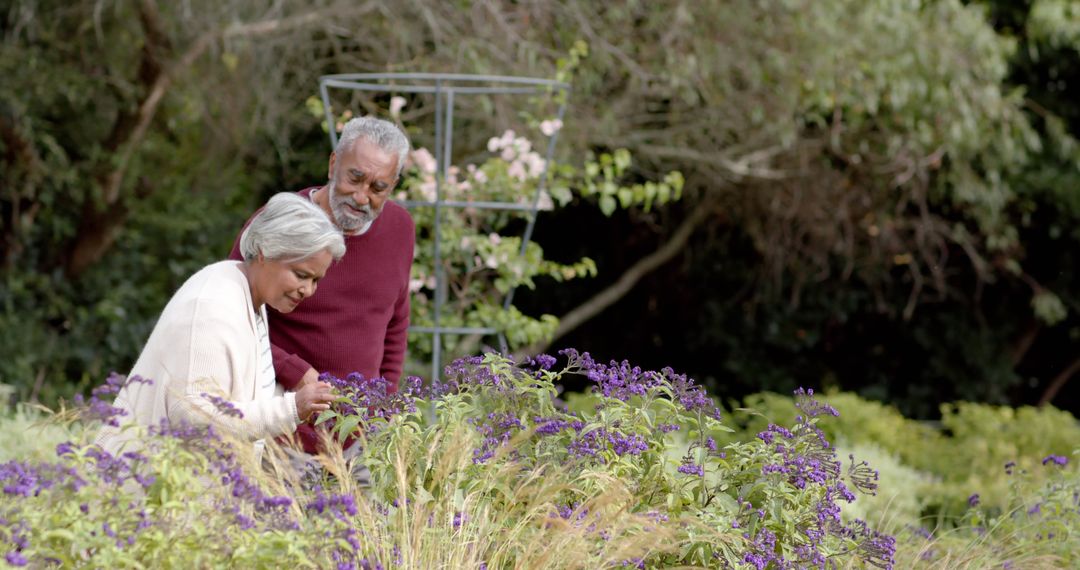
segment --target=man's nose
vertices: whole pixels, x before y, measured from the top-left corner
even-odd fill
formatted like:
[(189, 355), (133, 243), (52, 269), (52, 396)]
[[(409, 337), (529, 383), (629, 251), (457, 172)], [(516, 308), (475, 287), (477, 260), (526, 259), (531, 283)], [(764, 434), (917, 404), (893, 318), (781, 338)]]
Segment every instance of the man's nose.
[(369, 189), (365, 187), (361, 189), (355, 193), (353, 198), (356, 203), (361, 206), (367, 205), (370, 202)]

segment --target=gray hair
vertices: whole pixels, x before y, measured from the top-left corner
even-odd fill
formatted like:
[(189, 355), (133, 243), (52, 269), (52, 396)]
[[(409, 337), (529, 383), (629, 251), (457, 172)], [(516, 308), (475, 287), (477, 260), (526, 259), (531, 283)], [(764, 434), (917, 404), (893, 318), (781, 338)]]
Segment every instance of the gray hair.
[(328, 250), (334, 260), (340, 259), (346, 250), (342, 234), (321, 208), (305, 198), (293, 193), (283, 192), (273, 196), (262, 210), (258, 212), (241, 235), (239, 248), (245, 262), (251, 262), (261, 254), (268, 260), (291, 262), (303, 260), (324, 250)]
[(409, 140), (401, 129), (393, 123), (371, 116), (352, 118), (345, 124), (334, 151), (339, 156), (346, 150), (358, 139), (365, 139), (389, 154), (397, 155), (397, 171), (395, 177), (399, 178), (405, 164), (410, 148)]

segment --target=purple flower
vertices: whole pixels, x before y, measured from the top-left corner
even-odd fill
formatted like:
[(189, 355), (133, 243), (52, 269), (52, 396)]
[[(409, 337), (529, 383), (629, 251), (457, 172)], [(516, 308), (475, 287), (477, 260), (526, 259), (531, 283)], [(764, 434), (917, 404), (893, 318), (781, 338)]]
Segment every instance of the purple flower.
[(796, 405), (809, 419), (821, 415), (839, 416), (839, 412), (830, 405), (815, 399), (813, 389), (807, 389), (799, 388), (794, 392)]
[(704, 476), (704, 466), (695, 464), (688, 458), (684, 458), (683, 462), (677, 469), (678, 472), (689, 475)]
[(1068, 459), (1064, 456), (1051, 454), (1042, 460), (1042, 464), (1045, 465), (1052, 462), (1060, 466), (1064, 466), (1068, 463)]
[(791, 431), (781, 426), (770, 423), (766, 430), (757, 434), (757, 437), (767, 444), (772, 444), (774, 440), (774, 434), (778, 434), (787, 439), (792, 439), (796, 436)]
[(18, 566), (16, 567), (26, 566), (28, 563), (28, 559), (19, 552), (15, 551), (11, 551), (6, 554), (5, 558), (6, 562), (12, 566)]
[(870, 468), (866, 461), (856, 462), (853, 454), (849, 454), (850, 465), (848, 471), (848, 476), (857, 489), (864, 493), (875, 495), (878, 487), (879, 472)]
[(199, 395), (205, 399), (211, 402), (219, 412), (226, 416), (238, 418), (243, 418), (243, 413), (230, 401), (225, 398), (203, 392)]
[(971, 495), (968, 499), (968, 504), (971, 509), (979, 505), (980, 501), (980, 497), (978, 493), (976, 493)]
[(570, 422), (561, 418), (552, 418), (534, 417), (532, 421), (536, 424), (535, 433), (542, 436), (554, 435), (559, 433), (571, 426)]
[(612, 450), (618, 455), (638, 455), (643, 452), (648, 450), (648, 445), (642, 437), (635, 434), (627, 435), (617, 432), (609, 432), (607, 438), (612, 445)]

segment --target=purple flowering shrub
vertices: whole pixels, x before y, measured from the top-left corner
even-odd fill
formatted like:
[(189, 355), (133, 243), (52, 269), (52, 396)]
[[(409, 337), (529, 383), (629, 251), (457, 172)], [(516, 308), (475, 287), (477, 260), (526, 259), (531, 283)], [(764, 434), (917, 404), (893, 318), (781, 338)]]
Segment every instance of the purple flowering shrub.
[[(650, 372), (624, 362), (598, 363), (586, 353), (567, 350), (562, 368), (553, 357), (541, 356), (518, 365), (497, 353), (459, 360), (447, 367), (442, 382), (426, 387), (412, 378), (391, 394), (385, 382), (356, 376), (331, 380), (342, 397), (320, 418), (337, 439), (361, 446), (357, 460), (369, 469), (369, 486), (358, 488), (343, 457), (326, 457), (328, 474), (312, 484), (274, 466), (279, 456), (272, 442), (266, 449), (271, 466), (253, 464), (250, 442), (232, 442), (212, 428), (160, 425), (146, 431), (143, 450), (114, 458), (94, 445), (62, 444), (55, 461), (39, 464), (12, 462), (0, 465), (0, 535), (8, 564), (42, 566), (256, 567), (302, 565), (344, 568), (437, 567), (506, 568), (525, 562), (543, 567), (658, 568), (685, 565), (726, 568), (826, 568), (851, 564), (892, 567), (894, 540), (858, 520), (843, 519), (839, 505), (876, 488), (876, 473), (861, 461), (839, 456), (817, 424), (836, 412), (807, 392), (797, 394), (798, 420), (788, 425), (770, 424), (751, 440), (719, 443), (730, 431), (714, 403), (692, 379), (668, 369)], [(558, 401), (557, 383), (575, 374), (591, 381), (595, 408), (572, 413)], [(116, 416), (107, 404), (91, 400), (88, 416), (109, 424)], [(225, 417), (239, 413), (227, 401), (205, 396)], [(114, 376), (96, 398), (115, 393), (125, 380)]]
[[(508, 472), (526, 478), (540, 471), (571, 474), (573, 483), (547, 499), (559, 507), (550, 515), (559, 521), (602, 515), (580, 507), (589, 498), (599, 496), (617, 480), (632, 497), (619, 507), (672, 535), (641, 555), (627, 558), (636, 567), (663, 567), (686, 564), (713, 567), (828, 567), (849, 560), (887, 569), (893, 564), (894, 540), (858, 520), (842, 520), (839, 505), (876, 488), (876, 472), (852, 457), (839, 457), (816, 423), (836, 412), (805, 391), (798, 396), (799, 419), (791, 426), (771, 425), (753, 440), (721, 446), (716, 441), (728, 431), (715, 404), (695, 381), (670, 369), (647, 371), (624, 362), (598, 363), (586, 353), (566, 350), (567, 365), (556, 370), (554, 357), (540, 356), (518, 366), (497, 353), (458, 360), (446, 368), (443, 382), (426, 390), (410, 383), (392, 398), (397, 413), (385, 414), (365, 407), (357, 391), (351, 417), (334, 411), (324, 418), (353, 431), (337, 435), (355, 437), (363, 447), (362, 460), (371, 470), (372, 496), (397, 509), (410, 501), (437, 502), (468, 496), (499, 511), (513, 510), (504, 491), (494, 486), (478, 494), (479, 481), (504, 480)], [(573, 374), (590, 379), (596, 408), (574, 414), (558, 404), (556, 382)], [(596, 548), (616, 534), (590, 520)], [(469, 449), (468, 460), (448, 467), (445, 457), (462, 448)], [(458, 481), (447, 487), (448, 476)]]
[[(277, 494), (251, 465), (250, 444), (233, 442), (219, 435), (212, 427), (161, 424), (147, 429), (131, 427), (145, 445), (115, 457), (98, 446), (66, 442), (57, 445), (54, 460), (42, 462), (9, 461), (0, 465), (0, 550), (5, 551), (5, 561), (11, 566), (104, 567), (216, 567), (225, 564), (238, 567), (274, 567), (280, 564), (331, 563), (333, 551), (324, 547), (324, 532), (319, 524), (302, 525), (310, 506), (283, 492), (279, 481)], [(96, 425), (118, 425), (123, 413), (111, 405), (111, 397), (130, 382), (147, 382), (151, 380), (113, 375), (76, 409), (93, 435)], [(232, 404), (212, 395), (203, 396), (229, 417), (242, 415)]]

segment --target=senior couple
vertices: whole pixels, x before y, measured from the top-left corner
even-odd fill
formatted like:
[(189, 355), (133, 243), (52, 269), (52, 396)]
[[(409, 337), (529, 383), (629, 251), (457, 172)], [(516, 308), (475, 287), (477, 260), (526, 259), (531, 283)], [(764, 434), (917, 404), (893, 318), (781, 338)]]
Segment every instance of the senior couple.
[(228, 260), (211, 264), (190, 277), (167, 303), (130, 374), (153, 380), (150, 384), (131, 383), (118, 394), (114, 405), (125, 411), (120, 428), (103, 427), (96, 441), (113, 454), (140, 447), (128, 425), (156, 426), (162, 421), (208, 424), (253, 443), (258, 450), (266, 439), (296, 433), (306, 453), (317, 453), (320, 440), (311, 422), (334, 398), (330, 385), (317, 379), (323, 371), (341, 377), (353, 372), (385, 378), (395, 387), (402, 371), (409, 315), (409, 279), (415, 238), (413, 220), (403, 208), (387, 199), (399, 180), (410, 146), (405, 134), (394, 124), (370, 116), (349, 120), (329, 158), (328, 184), (294, 193), (277, 194), (247, 222)]

